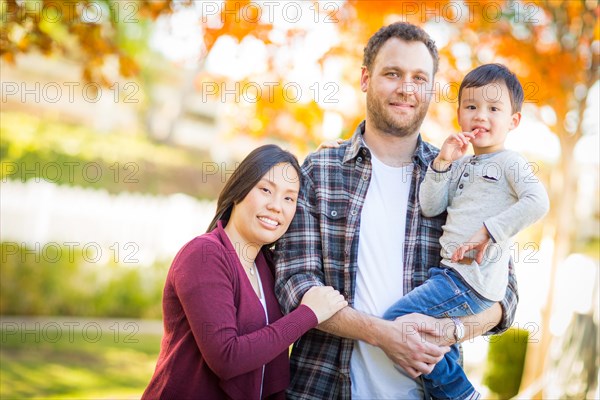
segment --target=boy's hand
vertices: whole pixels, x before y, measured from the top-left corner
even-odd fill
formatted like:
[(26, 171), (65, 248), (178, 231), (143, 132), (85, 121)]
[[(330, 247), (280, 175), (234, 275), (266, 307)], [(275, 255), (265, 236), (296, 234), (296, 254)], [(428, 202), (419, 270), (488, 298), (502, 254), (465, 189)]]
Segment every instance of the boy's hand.
[(320, 144), (316, 150), (317, 151), (327, 148), (337, 148), (339, 147), (342, 142), (343, 144), (344, 139), (338, 138), (339, 139), (325, 141)]
[(478, 129), (476, 129), (471, 132), (463, 132), (450, 135), (444, 142), (438, 155), (433, 163), (434, 168), (439, 171), (443, 171), (447, 169), (453, 161), (457, 160), (464, 156), (468, 148), (470, 141), (478, 134)]
[(485, 252), (489, 244), (490, 237), (486, 228), (483, 227), (475, 233), (471, 238), (457, 249), (452, 256), (451, 260), (454, 262), (458, 262), (458, 261), (463, 259), (466, 252), (474, 249), (477, 251), (475, 259), (478, 264), (482, 263)]

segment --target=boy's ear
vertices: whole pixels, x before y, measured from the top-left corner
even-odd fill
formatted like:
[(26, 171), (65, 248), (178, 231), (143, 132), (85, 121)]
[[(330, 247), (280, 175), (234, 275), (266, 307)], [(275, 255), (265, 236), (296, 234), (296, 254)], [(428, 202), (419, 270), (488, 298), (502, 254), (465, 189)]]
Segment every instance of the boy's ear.
[(369, 72), (366, 66), (362, 66), (361, 71), (360, 87), (362, 92), (366, 92), (368, 87), (369, 76)]
[(521, 112), (515, 112), (511, 117), (511, 123), (509, 127), (510, 130), (512, 130), (518, 127), (520, 123), (521, 117)]

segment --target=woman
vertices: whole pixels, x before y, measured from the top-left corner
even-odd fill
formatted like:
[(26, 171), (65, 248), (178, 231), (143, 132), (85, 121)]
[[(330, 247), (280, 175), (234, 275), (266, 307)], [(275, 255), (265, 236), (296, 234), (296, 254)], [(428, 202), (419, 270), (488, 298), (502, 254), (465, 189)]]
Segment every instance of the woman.
[(273, 266), (269, 246), (283, 235), (295, 214), (299, 184), (300, 168), (294, 156), (274, 145), (265, 145), (251, 152), (235, 171), (219, 196), (216, 213), (207, 233), (190, 241), (177, 254), (167, 276), (163, 298), (164, 335), (155, 372), (142, 399), (225, 399), (249, 399), (282, 398), (289, 381), (288, 348), (294, 341), (347, 305), (343, 297), (331, 287), (315, 287), (306, 292), (298, 308), (286, 316), (282, 315), (273, 291)]

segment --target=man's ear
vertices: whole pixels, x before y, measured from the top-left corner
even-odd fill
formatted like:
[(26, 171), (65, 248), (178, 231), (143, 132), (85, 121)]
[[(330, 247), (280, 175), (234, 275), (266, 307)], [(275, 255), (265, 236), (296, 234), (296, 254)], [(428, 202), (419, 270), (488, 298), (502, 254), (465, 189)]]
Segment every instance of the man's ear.
[(362, 66), (361, 71), (361, 77), (360, 84), (361, 90), (362, 92), (366, 92), (367, 90), (370, 77), (369, 72), (366, 66)]
[(510, 130), (512, 130), (518, 127), (520, 123), (521, 117), (521, 112), (517, 112), (513, 114), (511, 118), (511, 123), (509, 127)]

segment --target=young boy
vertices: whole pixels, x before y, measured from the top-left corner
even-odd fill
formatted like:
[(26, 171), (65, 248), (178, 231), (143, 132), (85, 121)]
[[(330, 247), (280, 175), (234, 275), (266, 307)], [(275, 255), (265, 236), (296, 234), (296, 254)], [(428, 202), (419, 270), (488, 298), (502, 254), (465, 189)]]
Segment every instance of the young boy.
[[(441, 318), (448, 317), (456, 324), (455, 338), (458, 343), (464, 334), (464, 327), (457, 317), (480, 313), (504, 297), (508, 280), (509, 241), (512, 236), (539, 219), (548, 211), (549, 201), (543, 185), (537, 180), (529, 163), (517, 153), (504, 149), (504, 143), (508, 132), (520, 125), (523, 90), (516, 76), (501, 64), (487, 64), (474, 69), (465, 76), (459, 90), (458, 120), (463, 132), (450, 135), (443, 144), (439, 154), (430, 166), (420, 187), (419, 198), (423, 217), (432, 217), (447, 211), (447, 217), (440, 240), (442, 261), (440, 266), (430, 268), (429, 280), (404, 296), (385, 313), (384, 318), (392, 320), (402, 315), (415, 312)], [(435, 367), (431, 373), (423, 377), (429, 395), (437, 399), (476, 399), (481, 396), (472, 386), (459, 364), (459, 353), (457, 345), (453, 345), (451, 350)], [(470, 144), (474, 147), (475, 156), (464, 156)]]

